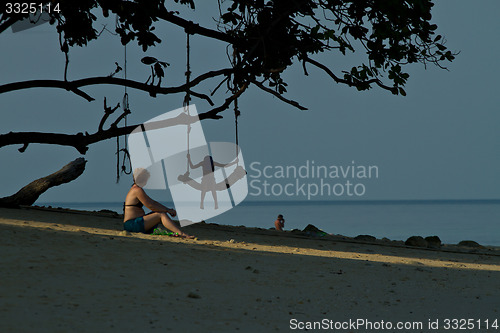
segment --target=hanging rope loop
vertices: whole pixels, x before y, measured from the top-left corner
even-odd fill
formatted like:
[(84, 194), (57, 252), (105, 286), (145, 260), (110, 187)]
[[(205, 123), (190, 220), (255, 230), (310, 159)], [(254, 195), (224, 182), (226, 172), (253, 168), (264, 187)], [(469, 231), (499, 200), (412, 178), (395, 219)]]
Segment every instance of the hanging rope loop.
[(129, 97), (127, 92), (125, 92), (123, 98), (122, 103), (124, 112), (128, 113), (126, 114), (130, 113), (129, 104)]
[[(128, 175), (130, 175), (132, 172), (132, 167), (131, 160), (129, 152), (127, 148), (124, 148), (119, 150), (123, 152), (123, 158), (122, 162), (121, 171), (122, 172)], [(126, 163), (128, 159), (128, 170), (126, 165)]]
[[(121, 137), (117, 136), (117, 144), (116, 153), (117, 157), (116, 172), (117, 172), (116, 183), (120, 182), (119, 181), (121, 172), (130, 175), (132, 172), (132, 167), (130, 155), (128, 150), (128, 146), (127, 135), (124, 135), (124, 148), (120, 148), (120, 138)], [(127, 92), (127, 85), (124, 88), (124, 94), (122, 102), (122, 106), (124, 117), (125, 127), (127, 127), (127, 115), (131, 113), (129, 105), (129, 96)], [(127, 80), (127, 49), (125, 44), (124, 49), (124, 79)], [(122, 162), (120, 168), (120, 155), (121, 151), (123, 153), (123, 157)], [(127, 159), (128, 161), (128, 169), (127, 166)]]

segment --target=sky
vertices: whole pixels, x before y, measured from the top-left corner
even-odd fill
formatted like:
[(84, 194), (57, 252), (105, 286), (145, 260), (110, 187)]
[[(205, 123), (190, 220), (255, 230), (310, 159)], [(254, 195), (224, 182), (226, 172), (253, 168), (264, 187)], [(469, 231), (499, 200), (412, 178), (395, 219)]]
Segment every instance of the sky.
[[(248, 200), (308, 200), (300, 191), (292, 195), (265, 195), (263, 182), (267, 180), (277, 190), (289, 183), (298, 188), (297, 181), (305, 185), (326, 183), (344, 191), (342, 195), (313, 195), (309, 200), (373, 200), (500, 199), (500, 141), (499, 75), (498, 56), (500, 49), (498, 41), (500, 1), (484, 0), (478, 3), (460, 0), (442, 0), (433, 9), (433, 22), (438, 25), (438, 33), (445, 36), (448, 48), (460, 53), (446, 71), (433, 66), (411, 65), (408, 69), (410, 78), (406, 86), (407, 97), (397, 96), (378, 88), (363, 92), (335, 83), (321, 71), (309, 67), (309, 76), (305, 77), (299, 63), (288, 69), (285, 76), (288, 91), (285, 97), (298, 101), (310, 110), (301, 111), (254, 87), (240, 98), (239, 141), (248, 174), (249, 190)], [(56, 89), (30, 89), (0, 95), (1, 122), (0, 133), (12, 131), (33, 131), (67, 133), (95, 132), (103, 113), (103, 97), (113, 106), (123, 98), (124, 87), (98, 86), (83, 88), (95, 101), (90, 103), (76, 95)], [(59, 51), (57, 35), (52, 27), (47, 24), (15, 34), (10, 29), (0, 35), (0, 84), (33, 79), (63, 79), (64, 55)], [(133, 179), (125, 174), (116, 185), (116, 143), (115, 139), (93, 145), (84, 157), (88, 160), (85, 173), (73, 182), (51, 189), (40, 197), (39, 202), (122, 202)], [(33, 144), (23, 153), (18, 152), (19, 145), (0, 148), (0, 196), (10, 195), (33, 180), (50, 174), (81, 155), (74, 148)], [(139, 61), (144, 55), (153, 56), (171, 64), (166, 73), (166, 85), (183, 84), (185, 67), (185, 33), (175, 26), (160, 22), (156, 30), (163, 43), (145, 53), (137, 46), (127, 46), (128, 78), (145, 82), (150, 68)], [(86, 47), (70, 49), (69, 79), (109, 75), (115, 68), (114, 62), (124, 63), (124, 49), (117, 37), (106, 32)], [(129, 90), (131, 113), (128, 124), (138, 124), (182, 106), (183, 94), (151, 97), (146, 92)], [(228, 67), (225, 44), (194, 35), (191, 39), (193, 77), (210, 70)], [(279, 178), (279, 169), (290, 169), (313, 165), (326, 167), (330, 171), (352, 167), (378, 170), (371, 178), (295, 177)], [(207, 120), (202, 123), (207, 142), (234, 142), (234, 117), (229, 109), (222, 120)], [(360, 55), (321, 54), (314, 57), (339, 72), (359, 63)], [(212, 17), (217, 14), (216, 1), (205, 1), (188, 17), (214, 29)], [(211, 108), (205, 101), (194, 100), (199, 113)], [(195, 90), (206, 93), (219, 83), (215, 80)], [(168, 200), (169, 193), (153, 191), (152, 196), (159, 200)], [(358, 194), (347, 195), (347, 181), (357, 186)], [(226, 96), (222, 90), (213, 99), (220, 104)], [(102, 21), (112, 31), (114, 20)], [(262, 175), (266, 166), (269, 179)]]

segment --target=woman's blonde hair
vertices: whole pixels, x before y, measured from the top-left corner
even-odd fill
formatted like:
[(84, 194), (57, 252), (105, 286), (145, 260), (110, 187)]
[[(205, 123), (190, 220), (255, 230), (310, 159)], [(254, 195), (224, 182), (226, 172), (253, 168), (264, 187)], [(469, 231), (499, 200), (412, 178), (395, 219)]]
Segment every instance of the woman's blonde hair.
[(143, 168), (136, 168), (133, 173), (134, 183), (138, 184), (147, 183), (148, 179), (149, 179), (150, 175), (149, 171)]

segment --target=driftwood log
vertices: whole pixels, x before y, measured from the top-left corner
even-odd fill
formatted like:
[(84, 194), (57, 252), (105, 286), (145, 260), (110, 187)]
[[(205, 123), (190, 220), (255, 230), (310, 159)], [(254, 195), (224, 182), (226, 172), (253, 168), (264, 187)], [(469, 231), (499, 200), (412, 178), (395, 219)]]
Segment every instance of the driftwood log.
[(0, 207), (18, 207), (21, 205), (32, 205), (39, 197), (42, 194), (50, 188), (59, 185), (70, 182), (79, 177), (83, 173), (87, 161), (83, 158), (78, 158), (63, 167), (59, 171), (47, 176), (36, 180), (25, 186), (13, 195), (6, 197), (0, 198)]

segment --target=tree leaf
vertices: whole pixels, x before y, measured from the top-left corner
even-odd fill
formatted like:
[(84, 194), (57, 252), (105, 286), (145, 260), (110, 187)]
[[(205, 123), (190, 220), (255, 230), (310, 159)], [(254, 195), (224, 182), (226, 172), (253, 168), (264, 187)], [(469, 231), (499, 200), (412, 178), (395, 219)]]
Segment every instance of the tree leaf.
[(160, 63), (156, 62), (158, 63), (155, 63), (154, 68), (155, 72), (158, 77), (164, 77), (164, 72)]
[(157, 62), (158, 60), (156, 58), (147, 56), (141, 59), (141, 62), (147, 65), (151, 65)]

